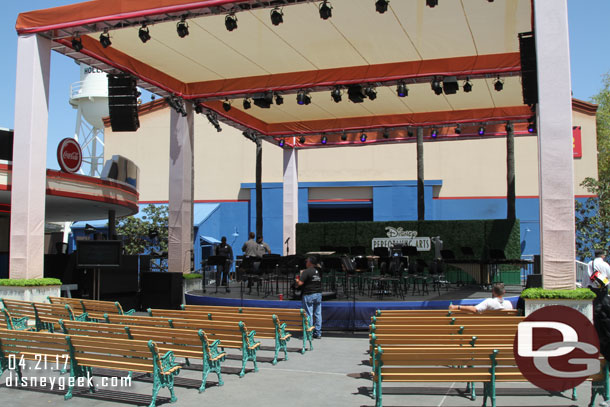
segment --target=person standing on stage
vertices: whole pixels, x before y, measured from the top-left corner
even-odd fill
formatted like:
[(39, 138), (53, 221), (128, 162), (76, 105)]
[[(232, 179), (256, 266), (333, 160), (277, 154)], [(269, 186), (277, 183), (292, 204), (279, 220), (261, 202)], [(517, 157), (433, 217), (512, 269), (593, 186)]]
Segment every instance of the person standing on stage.
[(233, 251), (231, 246), (227, 244), (227, 240), (225, 236), (221, 237), (221, 242), (217, 247), (216, 245), (215, 256), (225, 257), (225, 264), (217, 266), (216, 279), (216, 287), (218, 287), (221, 282), (221, 274), (222, 276), (222, 286), (226, 286), (226, 292), (230, 292), (230, 289), (228, 285), (228, 279), (229, 273), (231, 269), (231, 264), (233, 260)]
[(250, 238), (243, 244), (242, 249), (244, 256), (249, 257), (257, 257), (258, 250), (257, 252), (257, 250), (258, 246), (256, 241), (255, 240), (255, 233), (250, 231), (248, 237)]
[(322, 299), (322, 286), (320, 269), (316, 266), (317, 260), (315, 256), (308, 256), (306, 260), (306, 269), (301, 271), (296, 277), (296, 283), (301, 288), (302, 294), (302, 303), (310, 322), (314, 325), (313, 338), (321, 338), (322, 334), (322, 311), (321, 307)]

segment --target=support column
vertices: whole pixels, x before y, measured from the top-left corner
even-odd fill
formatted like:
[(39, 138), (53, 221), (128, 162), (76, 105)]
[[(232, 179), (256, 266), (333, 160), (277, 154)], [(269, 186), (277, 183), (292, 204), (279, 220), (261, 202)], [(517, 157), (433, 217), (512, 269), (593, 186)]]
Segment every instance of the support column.
[(507, 137), (506, 152), (507, 150), (507, 219), (512, 220), (516, 220), (516, 196), (515, 173), (514, 137), (514, 128), (512, 123), (507, 123), (506, 127)]
[(283, 150), (283, 243), (284, 241), (283, 250), (284, 255), (288, 255), (291, 253), (296, 253), (296, 224), (298, 221), (298, 150), (293, 148), (288, 148)]
[(194, 155), (193, 151), (194, 133), (193, 121), (194, 121), (192, 105), (186, 102), (187, 117), (184, 117), (173, 109), (170, 109), (170, 157), (169, 180), (169, 217), (168, 240), (168, 268), (170, 272), (189, 272), (191, 268), (191, 256), (193, 248), (193, 167)]
[(11, 202), (10, 249), (9, 277), (17, 279), (43, 278), (46, 174), (47, 136), (49, 101), (50, 58), (51, 42), (35, 34), (18, 36), (17, 67), (16, 84)]
[(539, 165), (541, 264), (544, 288), (553, 289), (569, 289), (575, 287), (575, 243), (572, 137), (571, 84), (570, 69), (567, 5), (567, 0), (534, 0), (534, 9), (539, 101), (537, 115)]
[(262, 139), (258, 136), (255, 141), (256, 143), (256, 183), (255, 187), (256, 193), (256, 234), (257, 238), (263, 235), (263, 208), (262, 185)]
[(108, 213), (108, 221), (107, 238), (108, 240), (112, 240), (116, 239), (116, 211), (114, 210), (109, 210)]
[(425, 200), (424, 177), (424, 159), (423, 136), (423, 128), (419, 127), (417, 129), (417, 198), (418, 220), (425, 220)]

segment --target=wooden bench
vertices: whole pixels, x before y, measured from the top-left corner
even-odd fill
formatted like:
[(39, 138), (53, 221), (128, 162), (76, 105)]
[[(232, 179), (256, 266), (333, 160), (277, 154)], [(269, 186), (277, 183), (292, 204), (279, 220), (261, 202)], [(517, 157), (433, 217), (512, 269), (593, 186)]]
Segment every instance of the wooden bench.
[(305, 311), (301, 308), (277, 308), (245, 307), (215, 306), (193, 305), (182, 305), (182, 309), (187, 311), (198, 312), (205, 314), (211, 313), (215, 315), (219, 313), (228, 314), (237, 314), (262, 315), (267, 316), (276, 315), (281, 322), (286, 324), (286, 329), (292, 332), (301, 332), (303, 341), (301, 352), (303, 355), (307, 348), (307, 344), (309, 344), (309, 349), (313, 351), (313, 332), (314, 328)]
[(433, 316), (429, 317), (423, 316), (386, 316), (384, 315), (371, 317), (371, 323), (380, 326), (381, 324), (396, 325), (436, 325), (440, 324), (457, 325), (465, 325), (469, 324), (484, 325), (504, 325), (511, 324), (516, 325), (525, 318), (517, 316), (489, 316), (485, 315), (469, 314), (470, 315)]
[(19, 318), (12, 317), (9, 311), (5, 308), (1, 308), (1, 310), (5, 319), (6, 324), (6, 328), (10, 330), (33, 330), (33, 327), (28, 326), (28, 322), (29, 318), (26, 316)]
[(87, 320), (87, 314), (76, 315), (69, 305), (52, 304), (6, 299), (0, 299), (0, 301), (13, 317), (18, 318), (27, 317), (35, 321), (35, 327), (36, 331), (45, 330), (52, 332), (58, 327), (57, 323), (58, 319), (77, 320), (83, 321)]
[(106, 323), (155, 327), (166, 327), (191, 330), (195, 331), (202, 330), (206, 333), (209, 339), (221, 341), (221, 348), (231, 348), (240, 350), (242, 357), (242, 368), (240, 373), (240, 377), (244, 376), (247, 361), (252, 361), (254, 366), (254, 371), (258, 372), (256, 356), (261, 343), (255, 339), (256, 331), (249, 331), (243, 322), (234, 323), (218, 321), (187, 319), (176, 318), (172, 319), (156, 317), (142, 316), (128, 316), (112, 315), (106, 314), (105, 319)]
[(219, 387), (223, 385), (221, 374), (221, 362), (225, 360), (226, 352), (218, 352), (219, 340), (211, 342), (203, 330), (198, 331), (156, 327), (154, 328), (148, 327), (89, 322), (67, 321), (59, 320), (63, 333), (71, 335), (82, 335), (93, 337), (112, 338), (138, 340), (153, 340), (161, 352), (172, 351), (176, 357), (180, 357), (185, 359), (194, 358), (202, 359), (202, 382), (198, 392), (205, 391), (207, 376), (212, 372), (217, 374)]
[(255, 331), (258, 339), (274, 339), (274, 358), (272, 362), (273, 365), (277, 364), (279, 351), (284, 351), (284, 360), (288, 360), (287, 349), (287, 343), (290, 339), (292, 335), (286, 331), (286, 324), (281, 322), (278, 317), (274, 314), (270, 316), (264, 315), (221, 313), (204, 313), (195, 311), (177, 310), (153, 309), (147, 309), (149, 316), (153, 316), (174, 319), (178, 318), (199, 320), (204, 319), (236, 323), (243, 321), (249, 329)]
[(463, 310), (451, 310), (447, 309), (429, 310), (428, 309), (422, 310), (382, 310), (378, 309), (375, 314), (375, 316), (445, 316), (472, 315), (499, 316), (519, 316), (519, 311), (515, 309), (511, 310), (490, 310), (480, 314), (476, 314)]
[[(174, 360), (174, 354), (170, 351), (162, 356), (156, 344), (152, 340), (148, 341), (67, 335), (56, 333), (34, 332), (0, 329), (0, 363), (3, 372), (10, 367), (10, 355), (15, 355), (15, 359), (37, 360), (45, 356), (55, 359), (56, 354), (63, 361), (66, 354), (70, 364), (70, 377), (68, 390), (64, 397), (67, 400), (72, 398), (74, 385), (79, 377), (88, 378), (92, 373), (92, 367), (100, 368), (142, 372), (152, 374), (153, 380), (153, 389), (150, 407), (155, 407), (158, 391), (165, 386), (169, 389), (172, 403), (177, 401), (174, 391), (174, 376), (179, 373), (180, 367)], [(21, 379), (21, 370), (17, 367), (17, 375)], [(95, 385), (90, 385), (90, 392), (95, 391)]]
[(133, 315), (136, 311), (133, 309), (124, 311), (120, 303), (116, 302), (74, 298), (56, 297), (47, 297), (50, 303), (55, 304), (70, 305), (73, 310), (82, 310), (83, 313), (87, 313), (90, 318), (101, 319), (105, 313), (117, 313), (120, 315)]
[(517, 330), (517, 325), (476, 325), (472, 324), (466, 325), (380, 325), (372, 324), (370, 327), (370, 334), (385, 335), (425, 334), (449, 334), (460, 335), (464, 334), (469, 335), (496, 334), (515, 334)]
[[(382, 407), (382, 382), (417, 382), (421, 383), (438, 382), (484, 382), (483, 406), (487, 406), (487, 398), (491, 401), (492, 407), (496, 407), (496, 382), (525, 382), (529, 381), (521, 374), (515, 362), (512, 348), (467, 347), (457, 348), (452, 347), (442, 348), (387, 348), (379, 347), (376, 352), (375, 370), (373, 372), (373, 392), (376, 402), (376, 407)], [(475, 400), (474, 384), (471, 388), (471, 398)], [(576, 401), (576, 392), (573, 388), (572, 399)]]

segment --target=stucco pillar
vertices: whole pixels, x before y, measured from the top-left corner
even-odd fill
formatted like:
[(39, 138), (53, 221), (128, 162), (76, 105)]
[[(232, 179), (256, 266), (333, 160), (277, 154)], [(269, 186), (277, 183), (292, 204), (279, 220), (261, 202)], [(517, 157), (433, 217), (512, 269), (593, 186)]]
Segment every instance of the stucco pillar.
[(9, 278), (43, 278), (46, 181), (47, 131), (48, 123), (50, 64), (51, 41), (34, 34), (18, 36), (17, 65), (15, 105), (14, 134), (11, 199), (10, 255)]
[(170, 150), (169, 187), (169, 218), (168, 241), (168, 268), (170, 272), (189, 272), (191, 268), (191, 255), (193, 248), (193, 167), (194, 155), (193, 151), (194, 135), (194, 117), (191, 103), (186, 103), (187, 116), (185, 117), (170, 108)]
[(539, 102), (537, 116), (539, 164), (541, 264), (544, 289), (575, 288), (575, 242), (572, 131), (571, 88), (567, 7), (567, 0), (535, 0), (534, 4)]
[[(283, 152), (283, 243), (283, 254), (286, 255), (296, 253), (296, 224), (298, 221), (298, 150), (293, 148), (286, 148)], [(290, 249), (290, 253), (287, 252), (287, 247), (286, 242), (289, 238), (288, 245)]]

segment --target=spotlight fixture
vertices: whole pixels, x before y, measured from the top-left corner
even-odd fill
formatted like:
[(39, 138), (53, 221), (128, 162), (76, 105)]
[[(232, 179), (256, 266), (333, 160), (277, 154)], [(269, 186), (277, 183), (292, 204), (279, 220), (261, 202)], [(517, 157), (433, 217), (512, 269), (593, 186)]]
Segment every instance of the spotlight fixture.
[(500, 76), (497, 76), (496, 80), (494, 82), (494, 89), (499, 92), (503, 90), (503, 86), (504, 82), (500, 79)]
[(102, 34), (100, 34), (99, 41), (103, 48), (106, 48), (112, 44), (111, 40), (109, 35), (108, 28), (104, 28), (104, 30)]
[(72, 47), (76, 52), (80, 52), (83, 49), (82, 40), (79, 34), (77, 32), (72, 38), (71, 42), (72, 46)]
[(438, 5), (438, 0), (426, 0), (426, 5), (432, 8)]
[(514, 127), (511, 121), (507, 121), (505, 126), (505, 130), (508, 134), (509, 133), (514, 131)]
[(448, 76), (450, 77), (445, 77), (443, 80), (443, 90), (446, 95), (455, 94), (456, 94), (459, 89), (459, 85), (457, 79), (457, 77), (453, 76)]
[(222, 131), (222, 128), (220, 127), (216, 113), (212, 113), (214, 112), (208, 110), (206, 114), (206, 116), (209, 122), (214, 126), (218, 133)]
[(145, 23), (144, 22), (139, 30), (138, 35), (140, 39), (143, 43), (145, 43), (151, 39), (151, 36), (149, 32), (149, 29)]
[(228, 99), (224, 99), (226, 100), (223, 103), (223, 108), (225, 111), (226, 112), (230, 111), (231, 107), (231, 103)]
[(435, 77), (432, 81), (431, 84), (431, 88), (434, 92), (436, 95), (440, 95), (443, 93), (443, 89), (440, 82), (439, 78)]
[(243, 100), (243, 108), (246, 110), (251, 108), (251, 101), (247, 98)]
[(361, 103), (363, 102), (366, 95), (362, 85), (356, 84), (354, 85), (349, 85), (348, 88), (348, 97), (351, 102), (356, 103)]
[(184, 101), (183, 99), (173, 95), (166, 97), (165, 99), (169, 106), (184, 117), (186, 117), (188, 114), (185, 107)]
[(458, 123), (454, 130), (455, 134), (460, 135), (462, 131), (461, 129), (461, 125), (459, 124)]
[(311, 102), (311, 97), (307, 91), (302, 90), (297, 93), (297, 103), (300, 105), (309, 105)]
[(194, 106), (195, 113), (199, 114), (203, 113), (203, 108), (197, 101), (196, 103), (195, 101)]
[(399, 97), (404, 97), (408, 96), (409, 89), (407, 87), (405, 83), (401, 81), (397, 85), (396, 92)]
[(436, 138), (438, 134), (438, 132), (436, 128), (434, 128), (431, 132), (430, 136), (433, 138)]
[(478, 129), (478, 135), (481, 136), (485, 135), (485, 128), (484, 126), (480, 126)]
[(472, 91), (472, 84), (469, 77), (467, 77), (466, 80), (463, 85), (463, 91), (466, 93), (468, 93)]
[(299, 139), (299, 142), (302, 144), (304, 144), (306, 140), (307, 139), (303, 136), (302, 135)]
[(189, 35), (189, 27), (185, 17), (181, 17), (183, 18), (178, 22), (176, 26), (177, 32), (180, 38), (183, 38)]
[(342, 132), (341, 139), (342, 141), (346, 141), (347, 139), (347, 134), (345, 130)]
[(407, 128), (407, 133), (408, 137), (413, 137), (415, 134), (413, 130), (414, 129), (409, 128), (408, 130)]
[(375, 100), (377, 96), (377, 94), (376, 90), (374, 86), (367, 86), (364, 91), (364, 92), (369, 99), (371, 100)]
[(327, 1), (329, 0), (324, 0), (319, 6), (319, 12), (320, 16), (323, 20), (327, 20), (328, 18), (332, 17), (332, 5)]
[(338, 86), (331, 91), (331, 96), (334, 102), (337, 103), (341, 102), (342, 98), (342, 91), (340, 87)]
[(225, 26), (228, 31), (232, 31), (236, 29), (237, 29), (238, 25), (237, 24), (237, 18), (234, 13), (229, 13), (225, 18)]
[(536, 120), (535, 116), (532, 116), (528, 121), (528, 132), (530, 133), (534, 133), (536, 130)]
[(322, 136), (321, 140), (321, 144), (325, 145), (326, 143), (327, 145), (328, 138), (327, 140), (327, 136)]
[(268, 109), (273, 103), (273, 92), (269, 91), (265, 92), (261, 94), (257, 94), (254, 98), (253, 96), (253, 103), (257, 106), (261, 108)]
[(360, 140), (360, 141), (364, 143), (365, 141), (366, 143), (367, 137), (367, 136), (365, 132), (364, 131), (361, 133)]
[(387, 128), (383, 130), (383, 138), (388, 139), (390, 135), (389, 132), (389, 131)]
[(281, 94), (276, 93), (275, 96), (275, 101), (276, 105), (282, 105), (284, 101), (283, 96), (279, 95)]
[(387, 0), (377, 0), (375, 4), (376, 10), (378, 13), (382, 14), (386, 12), (388, 8), (389, 1)]
[(278, 26), (279, 24), (283, 23), (283, 11), (278, 7), (275, 8), (270, 11), (270, 15), (271, 21), (274, 26)]
[(280, 147), (284, 147), (285, 143), (285, 141), (283, 138), (279, 140), (278, 144)]

